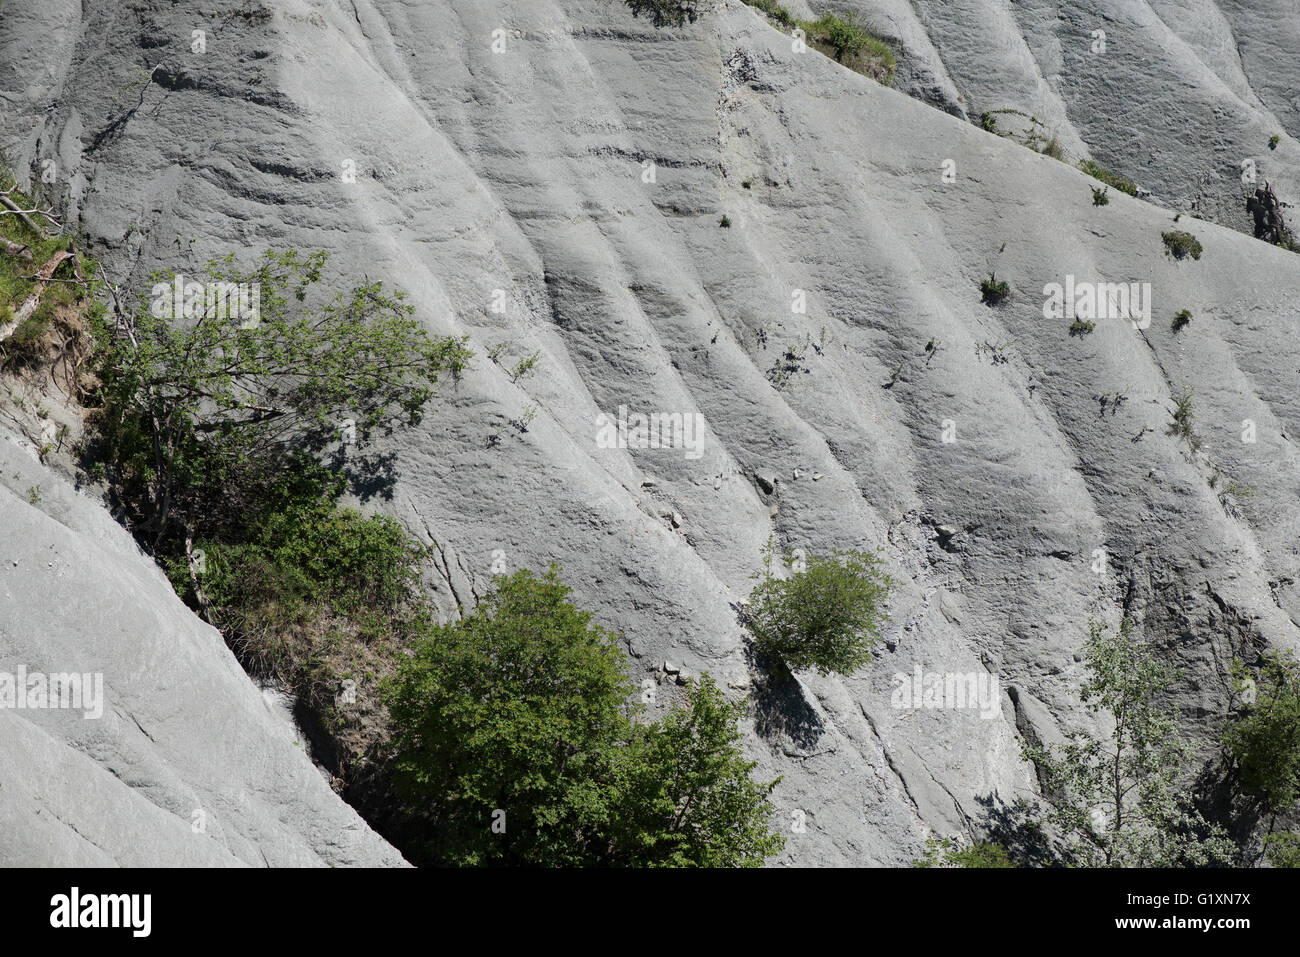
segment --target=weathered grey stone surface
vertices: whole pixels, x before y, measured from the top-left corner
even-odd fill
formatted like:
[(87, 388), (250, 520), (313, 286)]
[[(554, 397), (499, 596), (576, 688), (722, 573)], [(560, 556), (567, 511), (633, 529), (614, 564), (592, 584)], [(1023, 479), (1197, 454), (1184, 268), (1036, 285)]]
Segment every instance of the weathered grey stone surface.
[[(901, 48), (899, 88), (961, 116), (979, 117), (983, 111), (1014, 110), (1039, 119), (1045, 136), (1056, 136), (1071, 160), (1089, 158), (1132, 179), (1156, 202), (1247, 231), (1243, 177), (1250, 169), (1258, 183), (1268, 179), (1292, 201), (1300, 190), (1300, 16), (1293, 0), (873, 0), (813, 1), (815, 10), (852, 10)], [(1014, 113), (997, 116), (1001, 129), (1022, 127)], [(1274, 133), (1281, 137), (1275, 150), (1268, 146)]]
[[(1226, 663), (1249, 642), (1299, 643), (1297, 465), (1300, 259), (1232, 230), (1120, 195), (1094, 208), (1089, 177), (952, 116), (1010, 106), (1039, 114), (1072, 150), (1086, 150), (1169, 200), (1238, 153), (1260, 156), (1287, 200), (1283, 163), (1296, 161), (1296, 113), (1279, 100), (1295, 67), (1293, 24), (1206, 0), (1161, 32), (1149, 4), (880, 3), (866, 12), (905, 41), (901, 84), (949, 111), (879, 86), (792, 42), (735, 0), (686, 29), (657, 29), (613, 0), (283, 1), (267, 19), (238, 16), (240, 5), (9, 0), (0, 16), (0, 93), (7, 105), (0, 144), (22, 171), (52, 157), (72, 218), (116, 275), (138, 284), (155, 268), (195, 271), (211, 256), (269, 245), (328, 248), (346, 276), (380, 278), (409, 290), (431, 330), (470, 333), (480, 358), (417, 430), (398, 439), (399, 482), (388, 508), (438, 549), (430, 580), (447, 615), (487, 589), (492, 571), (559, 561), (580, 600), (627, 637), (635, 679), (651, 678), (661, 708), (681, 692), (662, 667), (712, 672), (737, 692), (754, 686), (737, 617), (768, 538), (815, 553), (837, 545), (882, 550), (899, 585), (879, 660), (849, 679), (800, 675), (800, 697), (756, 707), (747, 743), (763, 774), (784, 776), (774, 795), (788, 840), (781, 864), (902, 864), (917, 856), (927, 833), (964, 834), (982, 819), (981, 799), (1032, 796), (1037, 782), (1018, 754), (1020, 734), (1049, 739), (1088, 722), (1075, 697), (1088, 618), (1116, 623), (1125, 609), (1166, 640), (1186, 672), (1174, 699), (1190, 729), (1207, 735), (1229, 704)], [(1155, 309), (1149, 329), (1107, 318), (1081, 338), (1042, 314), (1043, 286), (1066, 279), (1151, 282)], [(894, 675), (985, 671), (1001, 681), (999, 714), (891, 707)], [(703, 452), (600, 448), (597, 416), (630, 411), (704, 414)], [(1071, 9), (1092, 9), (1108, 23), (1110, 74), (1086, 74), (1075, 49), (1093, 20)], [(1165, 433), (1175, 392), (1194, 390), (1199, 456)], [(1174, 227), (1192, 230), (1205, 246), (1200, 261), (1170, 259), (1159, 234)], [(503, 366), (540, 350), (539, 371), (516, 382), (485, 353), (503, 340)], [(981, 304), (978, 283), (992, 271), (1012, 285), (1011, 300), (996, 310)], [(1244, 66), (1188, 59), (1188, 49), (1223, 50), (1223, 36), (1240, 41)], [(143, 584), (123, 615), (181, 614)], [(164, 669), (172, 645), (155, 642), (127, 659)], [(27, 553), (60, 541), (51, 527), (23, 532)], [(61, 558), (87, 589), (103, 569)], [(1264, 154), (1271, 113), (1284, 136), (1277, 153)], [(26, 507), (10, 503), (0, 529), (18, 528)], [(792, 343), (801, 358), (783, 382), (781, 355)], [(1176, 336), (1169, 321), (1183, 307), (1196, 318)], [(1057, 44), (1060, 69), (1030, 53)], [(207, 30), (207, 52), (190, 52), (194, 29)], [(1023, 50), (1003, 66), (991, 42)], [(1255, 495), (1220, 495), (1233, 479)], [(525, 431), (509, 424), (537, 408)]]

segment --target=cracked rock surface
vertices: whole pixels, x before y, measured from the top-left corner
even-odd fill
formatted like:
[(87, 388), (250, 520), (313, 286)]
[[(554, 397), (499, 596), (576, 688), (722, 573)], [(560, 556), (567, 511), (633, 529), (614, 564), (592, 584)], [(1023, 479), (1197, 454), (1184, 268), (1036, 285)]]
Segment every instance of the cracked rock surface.
[[(283, 0), (252, 16), (241, 3), (8, 0), (0, 17), (0, 146), (20, 172), (52, 160), (70, 217), (115, 276), (138, 288), (155, 269), (195, 272), (211, 257), (269, 246), (328, 249), (343, 277), (405, 287), (431, 331), (470, 334), (477, 360), (459, 383), (446, 382), (421, 426), (396, 438), (397, 486), (383, 507), (437, 549), (428, 581), (447, 617), (486, 592), (493, 572), (559, 562), (579, 601), (626, 637), (633, 680), (655, 679), (660, 710), (681, 695), (676, 673), (710, 672), (735, 693), (756, 693), (745, 747), (769, 779), (788, 844), (776, 864), (907, 864), (930, 834), (968, 834), (994, 805), (1037, 793), (1018, 746), (1088, 725), (1077, 698), (1088, 619), (1133, 615), (1177, 657), (1184, 673), (1172, 699), (1190, 732), (1210, 736), (1229, 705), (1228, 661), (1250, 647), (1300, 645), (1300, 474), (1293, 437), (1300, 433), (1300, 258), (1244, 235), (1245, 210), (1203, 209), (1212, 222), (1120, 194), (1093, 207), (1092, 178), (962, 119), (1004, 106), (1039, 116), (1070, 150), (1131, 176), (1162, 202), (1187, 210), (1198, 178), (1254, 154), (1285, 199), (1295, 197), (1297, 26), (1283, 2), (1158, 3), (856, 2), (867, 20), (904, 45), (896, 91), (804, 50), (736, 0), (683, 29), (658, 29), (613, 0)], [(40, 467), (24, 459), (0, 499), (0, 663), (61, 646), (71, 661), (117, 663), (116, 694), (140, 703), (88, 731), (72, 720), (1, 717), (0, 810), (2, 859), (261, 862), (397, 862), (273, 726), (261, 696), (105, 515), (78, 499), (74, 523), (21, 500)], [(797, 688), (771, 693), (748, 662), (738, 616), (769, 537), (814, 554), (839, 546), (881, 551), (898, 585), (877, 659), (850, 678), (799, 674)], [(1101, 318), (1086, 336), (1043, 314), (1043, 288), (1066, 278), (1151, 285), (1151, 324)], [(704, 416), (701, 451), (601, 447), (597, 422), (628, 411)], [(895, 677), (916, 670), (996, 677), (994, 711), (894, 707)], [(1167, 432), (1174, 395), (1194, 392), (1199, 454)], [(1171, 228), (1192, 231), (1205, 247), (1199, 261), (1172, 259), (1160, 239)], [(37, 790), (71, 775), (98, 796), (74, 808)], [(1084, 69), (1092, 22), (1107, 24), (1109, 75)], [(217, 804), (207, 840), (188, 840), (192, 793)], [(993, 272), (1012, 287), (1002, 306), (983, 305), (978, 284)], [(539, 351), (538, 370), (514, 382), (509, 367)], [(1196, 319), (1177, 334), (1169, 321), (1185, 307)]]

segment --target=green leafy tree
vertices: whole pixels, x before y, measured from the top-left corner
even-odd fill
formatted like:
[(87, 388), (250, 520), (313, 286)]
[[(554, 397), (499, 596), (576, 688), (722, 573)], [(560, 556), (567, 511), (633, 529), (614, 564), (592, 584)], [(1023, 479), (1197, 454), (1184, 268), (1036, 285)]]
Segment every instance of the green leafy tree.
[(1236, 851), (1221, 828), (1206, 822), (1178, 782), (1191, 757), (1190, 745), (1179, 736), (1175, 718), (1156, 702), (1177, 676), (1174, 670), (1158, 660), (1149, 644), (1132, 638), (1132, 623), (1126, 618), (1116, 634), (1108, 633), (1099, 622), (1092, 623), (1084, 656), (1089, 676), (1079, 695), (1091, 714), (1104, 715), (1113, 729), (1105, 739), (1083, 732), (1070, 733), (1065, 744), (1049, 747), (1023, 745), (1025, 757), (1036, 764), (1053, 805), (1047, 817), (1070, 842), (1069, 856), (1079, 864), (1108, 867), (1227, 865)]
[(769, 829), (771, 808), (767, 798), (780, 779), (764, 785), (751, 780), (754, 765), (741, 757), (738, 722), (745, 712), (744, 702), (728, 703), (710, 675), (691, 683), (688, 706), (673, 711), (661, 722), (641, 727), (624, 807), (627, 817), (618, 837), (616, 861), (628, 865), (723, 867), (755, 867), (783, 848), (784, 838)]
[(1015, 864), (1001, 845), (990, 842), (979, 842), (963, 847), (951, 838), (927, 838), (925, 851), (922, 858), (913, 861), (913, 868), (1015, 868)]
[(867, 663), (879, 635), (879, 628), (885, 616), (882, 607), (893, 581), (881, 570), (878, 556), (856, 550), (835, 550), (829, 555), (799, 559), (791, 552), (779, 560), (789, 577), (780, 579), (773, 571), (777, 563), (774, 543), (770, 541), (765, 549), (765, 571), (750, 596), (747, 621), (760, 657), (779, 669), (800, 670), (814, 666), (823, 674), (835, 673), (848, 674)]
[(1295, 868), (1300, 867), (1300, 834), (1292, 831), (1284, 831), (1268, 835), (1265, 839), (1265, 846), (1268, 860), (1274, 867), (1285, 868)]
[(463, 339), (433, 339), (415, 318), (402, 293), (387, 294), (377, 282), (323, 297), (313, 295), (327, 258), (323, 251), (303, 257), (293, 252), (267, 252), (251, 270), (239, 269), (231, 256), (208, 265), (206, 278), (211, 287), (256, 289), (258, 309), (252, 318), (211, 295), (185, 305), (185, 316), (172, 316), (170, 282), (155, 283), (152, 300), (134, 312), (121, 311), (98, 330), (98, 459), (113, 463), (114, 479), (136, 529), (157, 550), (174, 550), (183, 535), (214, 535), (226, 524), (242, 525), (280, 479), (289, 455), (302, 450), (317, 452), (344, 437), (362, 447), (375, 430), (418, 421), (441, 372), (459, 373), (471, 357)]
[(430, 629), (383, 691), (395, 726), (393, 768), (398, 789), (420, 817), (429, 860), (460, 865), (508, 864), (542, 866), (756, 864), (780, 847), (779, 840), (765, 834), (770, 786), (754, 785), (739, 754), (735, 707), (726, 705), (710, 681), (692, 688), (690, 706), (658, 724), (640, 725), (616, 635), (595, 624), (590, 613), (575, 608), (554, 567), (538, 577), (526, 570), (498, 579), (492, 593), (465, 619)]
[(1267, 811), (1275, 815), (1290, 808), (1300, 796), (1300, 664), (1287, 653), (1273, 652), (1265, 654), (1256, 677), (1239, 661), (1233, 661), (1232, 672), (1236, 688), (1248, 701), (1243, 713), (1225, 726), (1222, 742), (1237, 767), (1244, 790), (1260, 801)]

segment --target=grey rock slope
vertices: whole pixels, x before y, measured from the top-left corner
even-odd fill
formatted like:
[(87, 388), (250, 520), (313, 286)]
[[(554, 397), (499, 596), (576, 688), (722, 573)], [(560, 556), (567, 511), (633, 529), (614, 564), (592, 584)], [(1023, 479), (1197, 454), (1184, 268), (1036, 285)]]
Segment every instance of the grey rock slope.
[(82, 708), (34, 710), (0, 707), (0, 866), (359, 866), (393, 866), (403, 860), (334, 794), (325, 778), (309, 761), (288, 713), (253, 687), (216, 631), (197, 620), (176, 598), (163, 575), (100, 506), (42, 468), (31, 453), (5, 432), (0, 443), (0, 671), (7, 675), (99, 674), (102, 692), (82, 699)]
[[(985, 801), (1033, 796), (1038, 784), (1018, 753), (1021, 736), (1050, 739), (1090, 721), (1076, 699), (1087, 620), (1136, 615), (1185, 668), (1174, 700), (1190, 729), (1208, 735), (1229, 704), (1226, 662), (1261, 642), (1295, 648), (1299, 638), (1297, 475), (1300, 259), (1233, 231), (1121, 195), (1096, 208), (1083, 174), (804, 51), (735, 0), (685, 30), (657, 29), (613, 0), (286, 1), (265, 16), (236, 13), (244, 7), (9, 1), (0, 20), (5, 152), (24, 171), (54, 158), (60, 196), (110, 269), (138, 284), (156, 267), (192, 272), (211, 256), (270, 245), (327, 248), (347, 276), (379, 278), (410, 290), (431, 330), (470, 333), (480, 359), (415, 432), (399, 438), (397, 491), (383, 506), (438, 548), (430, 583), (449, 617), (487, 589), (492, 571), (559, 561), (581, 601), (626, 635), (634, 678), (651, 681), (662, 709), (679, 693), (663, 666), (712, 671), (737, 693), (756, 687), (737, 617), (768, 538), (815, 553), (837, 546), (881, 549), (899, 585), (879, 660), (849, 679), (800, 675), (799, 694), (756, 702), (747, 741), (762, 774), (783, 776), (774, 796), (788, 837), (782, 864), (905, 864), (930, 833), (966, 834), (981, 823)], [(1043, 316), (1043, 287), (1067, 280), (1151, 283), (1150, 327), (1105, 318), (1086, 336)], [(894, 674), (987, 673), (1002, 687), (993, 714), (893, 706)], [(705, 416), (702, 450), (602, 448), (600, 417), (628, 410)], [(977, 111), (988, 107), (941, 27), (920, 20), (946, 5), (916, 3), (914, 39), (938, 85)], [(1134, 74), (1113, 81), (1112, 95), (1150, 100), (1152, 118), (1123, 121), (1177, 150), (1169, 103), (1220, 95), (1204, 75), (1169, 95)], [(1175, 394), (1193, 390), (1199, 454), (1166, 433)], [(1161, 231), (1188, 228), (1205, 246), (1199, 261), (1170, 259)], [(1082, 118), (1096, 106), (1056, 94), (1079, 142), (1104, 155)], [(977, 283), (993, 271), (1013, 287), (1003, 307), (983, 306)], [(539, 371), (515, 382), (506, 368), (538, 350)], [(978, 16), (1006, 18), (1006, 4), (951, 4)], [(1221, 118), (1225, 135), (1255, 141), (1239, 116)], [(1004, 99), (1015, 103), (1031, 82), (1008, 79)], [(1169, 320), (1184, 307), (1196, 318), (1176, 335)], [(207, 52), (191, 52), (192, 31), (202, 29)]]
[(1251, 228), (1244, 204), (1245, 190), (1268, 179), (1286, 197), (1300, 196), (1300, 13), (1292, 0), (835, 0), (813, 0), (816, 12), (853, 10), (901, 49), (899, 87), (960, 116), (978, 117), (985, 111), (1019, 111), (996, 114), (1002, 130), (1024, 130), (1024, 116), (1038, 117), (1044, 137), (1056, 136), (1072, 160), (1090, 158), (1132, 179), (1158, 202), (1243, 230)]

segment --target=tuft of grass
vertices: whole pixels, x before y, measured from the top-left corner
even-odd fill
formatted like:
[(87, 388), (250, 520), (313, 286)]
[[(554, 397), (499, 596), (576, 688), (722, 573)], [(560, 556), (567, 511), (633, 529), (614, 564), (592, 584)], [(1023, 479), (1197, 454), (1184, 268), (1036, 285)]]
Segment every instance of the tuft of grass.
[(1108, 187), (1103, 186), (1100, 190), (1096, 188), (1092, 189), (1092, 198), (1094, 206), (1103, 206), (1108, 205), (1110, 201), (1108, 195)]
[(1273, 134), (1269, 140), (1269, 146), (1270, 150), (1275, 150), (1280, 142), (1280, 134)]
[(730, 217), (724, 214), (721, 217), (718, 224), (721, 228), (730, 228), (732, 224)]
[(1134, 182), (1119, 174), (1114, 173), (1102, 167), (1091, 160), (1084, 160), (1079, 163), (1079, 169), (1086, 174), (1100, 181), (1113, 188), (1132, 196), (1137, 196), (1137, 186)]
[(742, 0), (748, 5), (760, 11), (773, 20), (785, 27), (793, 27), (797, 21), (791, 13), (774, 0)]
[(997, 126), (996, 117), (991, 113), (986, 111), (981, 114), (979, 122), (980, 127), (986, 132), (997, 133)]
[(1188, 309), (1181, 309), (1174, 317), (1172, 324), (1172, 330), (1176, 333), (1188, 325), (1192, 319), (1192, 315)]
[(797, 27), (804, 31), (810, 46), (830, 56), (841, 64), (886, 86), (892, 84), (896, 68), (896, 56), (889, 44), (866, 29), (851, 12), (841, 16), (828, 13), (814, 20), (800, 20), (775, 0), (742, 0), (749, 6), (759, 11), (782, 28), (789, 29)]
[(1194, 419), (1193, 393), (1189, 390), (1184, 390), (1180, 395), (1175, 397), (1175, 408), (1173, 412), (1171, 421), (1167, 428), (1167, 434), (1175, 436), (1192, 444), (1194, 443), (1193, 431)]
[(1080, 336), (1088, 334), (1095, 330), (1095, 322), (1076, 318), (1068, 329), (1071, 336)]
[(1177, 259), (1181, 260), (1190, 255), (1192, 259), (1199, 260), (1203, 250), (1202, 246), (1195, 236), (1185, 231), (1178, 230), (1162, 233), (1162, 239), (1169, 252)]

